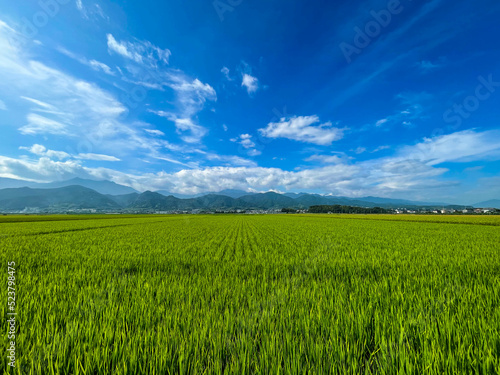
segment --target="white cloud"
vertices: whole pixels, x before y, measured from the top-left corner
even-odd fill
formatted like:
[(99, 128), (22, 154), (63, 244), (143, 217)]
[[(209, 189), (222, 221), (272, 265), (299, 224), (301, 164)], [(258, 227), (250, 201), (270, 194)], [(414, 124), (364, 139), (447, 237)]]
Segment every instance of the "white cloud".
[(335, 141), (341, 139), (343, 136), (343, 130), (333, 127), (331, 122), (321, 123), (319, 117), (315, 115), (313, 116), (301, 116), (289, 118), (281, 118), (279, 122), (275, 123), (269, 123), (265, 129), (259, 129), (259, 132), (264, 136), (270, 138), (286, 138), (292, 140), (320, 145), (330, 145)]
[[(425, 114), (425, 108), (431, 107), (434, 96), (425, 92), (405, 92), (397, 95), (396, 97), (404, 107), (395, 113), (375, 122), (375, 128), (389, 127), (395, 125), (402, 125), (406, 127), (410, 127), (414, 126), (416, 121), (424, 120), (428, 117)], [(370, 128), (365, 126), (364, 130), (368, 130)]]
[(110, 162), (120, 161), (120, 159), (116, 158), (117, 157), (107, 155), (90, 153), (80, 153), (74, 158), (86, 160), (101, 161), (112, 161)]
[(81, 153), (77, 155), (73, 156), (65, 152), (61, 151), (56, 151), (48, 149), (44, 146), (39, 144), (35, 144), (30, 147), (20, 147), (21, 150), (26, 150), (35, 155), (52, 159), (58, 159), (60, 160), (73, 158), (76, 159), (86, 160), (103, 161), (121, 161), (117, 157), (107, 155), (90, 153)]
[(428, 60), (423, 60), (416, 63), (415, 62), (415, 66), (423, 73), (426, 73), (437, 70), (445, 66), (446, 61), (444, 58), (440, 58), (437, 62), (432, 62)]
[[(273, 189), (298, 191), (306, 189), (336, 195), (359, 197), (369, 195), (412, 198), (421, 197), (424, 191), (428, 199), (435, 194), (448, 194), (450, 188), (457, 188), (458, 182), (440, 178), (448, 171), (435, 163), (500, 160), (500, 131), (477, 132), (470, 130), (424, 140), (416, 145), (401, 147), (394, 156), (351, 163), (341, 162), (316, 168), (294, 171), (288, 171), (277, 168), (268, 168), (258, 167), (251, 161), (232, 156), (228, 157), (205, 153), (207, 159), (225, 162), (232, 164), (241, 163), (242, 167), (224, 166), (196, 169), (186, 169), (173, 173), (160, 172), (134, 175), (103, 168), (83, 168), (77, 161), (55, 162), (44, 156), (38, 161), (0, 157), (0, 176), (14, 176), (21, 179), (46, 180), (86, 176), (107, 179), (133, 187), (139, 190), (159, 190), (163, 189), (178, 193), (192, 194), (231, 188), (245, 190), (268, 190)], [(451, 150), (453, 145), (459, 145), (456, 155)], [(312, 158), (320, 161), (320, 156)]]
[(166, 66), (170, 54), (170, 50), (162, 50), (148, 41), (136, 41), (132, 42), (124, 41), (117, 41), (112, 35), (108, 33), (108, 49), (125, 57), (129, 60), (125, 70), (119, 70), (122, 74), (122, 81), (143, 87), (144, 95), (148, 95), (144, 89), (165, 91), (172, 90), (175, 97), (174, 101), (169, 103), (174, 105), (176, 109), (162, 110), (149, 110), (174, 122), (181, 139), (186, 142), (193, 143), (199, 142), (207, 134), (208, 130), (198, 123), (197, 114), (204, 109), (206, 102), (217, 102), (217, 92), (207, 83), (203, 83), (199, 79), (189, 77), (180, 70)]
[(477, 132), (474, 130), (467, 130), (433, 138), (425, 138), (424, 141), (414, 146), (406, 146), (400, 152), (401, 158), (421, 161), (429, 165), (436, 165), (448, 162), (468, 162), (480, 160), (496, 160), (500, 159), (500, 131), (496, 130)]
[(39, 115), (31, 113), (27, 116), (28, 124), (19, 128), (20, 133), (26, 135), (45, 134), (64, 135), (68, 134), (67, 126), (61, 123)]
[(110, 19), (104, 13), (102, 9), (99, 4), (95, 3), (90, 5), (91, 6), (85, 6), (82, 1), (83, 0), (76, 0), (76, 6), (78, 10), (81, 14), (83, 18), (88, 19), (92, 18), (91, 17), (95, 18), (99, 17), (103, 19)]
[(196, 123), (195, 117), (197, 113), (203, 109), (206, 101), (217, 101), (217, 96), (215, 91), (210, 85), (202, 83), (199, 79), (190, 80), (178, 71), (176, 74), (169, 74), (170, 81), (163, 83), (167, 86), (173, 89), (176, 95), (176, 99), (177, 113), (159, 110), (149, 110), (149, 112), (154, 113), (159, 116), (167, 118), (175, 124), (178, 133), (184, 142), (193, 143), (199, 142), (209, 132), (206, 128)]
[(249, 156), (257, 156), (262, 154), (262, 152), (261, 151), (256, 149), (256, 145), (254, 141), (252, 139), (252, 135), (248, 134), (241, 134), (241, 135), (235, 138), (230, 139), (231, 142), (239, 143), (243, 150), (239, 150), (243, 152), (244, 152)]
[(90, 60), (89, 63), (90, 67), (95, 70), (97, 71), (101, 71), (109, 75), (114, 75), (114, 74), (110, 67), (107, 65), (98, 61), (94, 60)]
[(224, 66), (221, 70), (221, 74), (222, 72), (223, 74), (228, 81), (233, 81), (234, 79), (230, 77), (230, 72), (229, 68), (225, 67)]
[(207, 134), (208, 130), (200, 125), (194, 124), (192, 120), (188, 118), (175, 118), (173, 120), (177, 129), (178, 134), (184, 134), (188, 131), (189, 135), (182, 135), (181, 139), (188, 143), (195, 143), (200, 142), (201, 138), (202, 138)]
[(386, 145), (381, 145), (383, 146), (380, 146), (373, 150), (372, 153), (378, 152), (383, 150), (390, 149), (390, 146)]
[(177, 95), (180, 106), (180, 110), (184, 113), (184, 116), (190, 117), (202, 109), (207, 100), (210, 101), (217, 101), (217, 96), (215, 90), (208, 84), (202, 83), (198, 78), (191, 81), (185, 77), (179, 75), (170, 77), (175, 81), (167, 84), (170, 88), (174, 89)]
[(345, 162), (346, 158), (338, 155), (321, 155), (315, 154), (305, 159), (305, 161), (312, 162), (319, 162), (323, 164), (339, 164)]
[(246, 88), (248, 94), (250, 95), (254, 93), (258, 90), (259, 86), (259, 82), (257, 78), (245, 73), (242, 78), (242, 82), (241, 86)]
[(110, 52), (112, 51), (122, 56), (135, 61), (139, 63), (142, 63), (142, 57), (139, 53), (130, 51), (125, 43), (121, 43), (117, 41), (116, 40), (113, 36), (112, 34), (107, 34), (107, 40), (108, 48)]
[[(8, 94), (19, 108), (17, 112), (19, 131), (26, 135), (39, 135), (50, 141), (52, 135), (58, 135), (58, 142), (64, 142), (66, 152), (74, 158), (81, 154), (115, 155), (123, 160), (123, 155), (133, 152), (137, 160), (145, 160), (153, 163), (160, 158), (167, 158), (187, 167), (196, 167), (200, 162), (192, 158), (201, 154), (192, 144), (199, 141), (209, 131), (197, 123), (198, 114), (204, 107), (207, 102), (217, 100), (216, 92), (210, 85), (188, 76), (178, 69), (167, 67), (153, 67), (146, 52), (142, 65), (127, 59), (127, 64), (122, 73), (132, 75), (135, 80), (158, 83), (159, 87), (172, 90), (175, 99), (169, 101), (169, 118), (175, 125), (182, 140), (191, 144), (174, 144), (162, 139), (165, 134), (158, 132), (146, 132), (145, 128), (155, 129), (140, 122), (126, 122), (124, 118), (128, 109), (113, 95), (96, 84), (84, 81), (33, 59), (28, 45), (17, 46), (9, 43), (9, 33), (16, 33), (13, 29), (0, 23), (0, 95)], [(234, 156), (221, 156), (211, 155), (211, 159), (202, 159), (202, 163), (209, 160), (227, 165), (252, 165), (250, 161)], [(152, 52), (152, 58), (160, 65), (157, 52)], [(123, 88), (128, 93), (132, 92), (130, 88)], [(79, 163), (83, 163), (83, 159), (77, 159)], [(165, 154), (165, 150), (174, 154)]]
[(162, 49), (154, 45), (148, 41), (138, 41), (134, 42), (122, 41), (117, 41), (112, 34), (107, 34), (107, 42), (109, 53), (114, 52), (126, 58), (134, 61), (137, 63), (144, 64), (151, 67), (157, 67), (158, 63), (168, 64), (171, 53), (169, 49)]
[(1, 99), (0, 101), (0, 110), (7, 110), (7, 106), (5, 104)]
[(48, 182), (60, 180), (66, 180), (79, 175), (84, 176), (89, 176), (78, 162), (72, 160), (62, 161), (54, 161), (49, 158), (44, 156), (35, 161), (29, 160), (9, 158), (9, 157), (0, 156), (0, 177), (16, 178), (25, 180), (29, 180), (41, 182)]
[(174, 114), (169, 112), (149, 110), (150, 112), (162, 117), (166, 118), (174, 123), (176, 128), (176, 132), (180, 135), (183, 141), (189, 143), (196, 143), (200, 142), (203, 137), (207, 134), (208, 130), (201, 126), (196, 124), (189, 118), (179, 118)]
[(240, 135), (240, 137), (241, 140), (240, 143), (244, 148), (253, 148), (255, 147), (255, 143), (251, 140), (252, 138), (252, 136), (248, 134), (244, 134)]
[(18, 149), (30, 151), (29, 152), (38, 156), (43, 156), (47, 157), (51, 159), (57, 159), (61, 160), (66, 159), (71, 157), (68, 153), (60, 151), (48, 150), (47, 150), (45, 146), (37, 144), (35, 144), (30, 147), (21, 147)]
[(87, 66), (96, 71), (101, 72), (113, 76), (115, 75), (115, 72), (107, 65), (94, 59), (90, 60), (82, 56), (80, 56), (62, 47), (58, 47), (57, 50), (61, 53), (81, 63), (82, 64)]
[(154, 129), (144, 129), (147, 133), (157, 136), (163, 136), (166, 134), (162, 132), (162, 131)]
[[(67, 152), (75, 156), (79, 153), (112, 153), (120, 154), (131, 152), (148, 154), (163, 147), (163, 141), (148, 136), (143, 130), (143, 124), (125, 123), (122, 118), (128, 109), (109, 92), (92, 83), (84, 81), (34, 60), (30, 54), (29, 45), (17, 46), (9, 43), (9, 39), (16, 33), (13, 29), (0, 25), (0, 95), (7, 93), (14, 100), (20, 97), (25, 103), (17, 102), (19, 109), (16, 113), (18, 118), (16, 122), (21, 124), (19, 131), (26, 135), (38, 134), (47, 137), (51, 135), (65, 136)], [(26, 108), (26, 103), (33, 106)]]
[(37, 105), (38, 106), (48, 110), (53, 110), (54, 108), (53, 106), (49, 104), (33, 98), (22, 96), (19, 97), (21, 98)]

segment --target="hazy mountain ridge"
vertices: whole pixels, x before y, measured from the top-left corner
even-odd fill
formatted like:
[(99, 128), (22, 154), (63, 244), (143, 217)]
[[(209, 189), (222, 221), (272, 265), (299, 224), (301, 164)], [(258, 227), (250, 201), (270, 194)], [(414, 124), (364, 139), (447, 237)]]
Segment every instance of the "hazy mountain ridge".
[(114, 182), (105, 180), (93, 180), (78, 178), (74, 178), (69, 180), (46, 183), (39, 183), (21, 180), (18, 180), (6, 178), (0, 178), (0, 189), (9, 188), (19, 188), (26, 187), (34, 189), (51, 189), (72, 186), (80, 186), (88, 188), (105, 195), (122, 195), (134, 193), (138, 193), (139, 192), (130, 187), (118, 184)]
[[(106, 181), (98, 181), (75, 179), (58, 184), (65, 184), (71, 181), (97, 185), (101, 190), (125, 191), (130, 193), (122, 194), (104, 194), (84, 186), (78, 185), (42, 189), (27, 187), (0, 189), (0, 210), (4, 212), (17, 212), (36, 209), (40, 210), (59, 211), (81, 209), (79, 210), (91, 209), (104, 212), (111, 211), (136, 212), (210, 210), (246, 210), (253, 209), (262, 210), (288, 208), (305, 209), (315, 205), (335, 205), (354, 206), (371, 208), (375, 207), (390, 208), (440, 208), (447, 205), (385, 198), (369, 197), (358, 199), (344, 197), (324, 196), (316, 194), (298, 193), (279, 194), (274, 192), (252, 194), (237, 190), (227, 190), (220, 193), (210, 194), (205, 194), (185, 199), (149, 191), (139, 193), (130, 188)], [(447, 207), (459, 209), (465, 207), (448, 205)], [(233, 197), (222, 194), (223, 192), (230, 193)]]
[(75, 185), (60, 188), (48, 189), (16, 188), (12, 188), (0, 190), (0, 210), (9, 211), (21, 211), (27, 208), (50, 209), (56, 210), (85, 209), (90, 209), (115, 210), (121, 208), (118, 204), (110, 198), (91, 189), (84, 187)]
[(495, 200), (490, 200), (474, 204), (473, 206), (479, 208), (493, 208), (500, 209), (500, 200), (498, 199), (493, 199)]

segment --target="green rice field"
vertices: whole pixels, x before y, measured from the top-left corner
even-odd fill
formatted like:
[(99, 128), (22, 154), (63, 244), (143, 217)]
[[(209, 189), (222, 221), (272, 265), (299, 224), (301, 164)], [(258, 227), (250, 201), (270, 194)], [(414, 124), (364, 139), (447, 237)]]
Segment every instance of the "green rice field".
[[(1, 321), (2, 372), (16, 374), (500, 374), (500, 216), (299, 215), (162, 215), (138, 216), (104, 215), (98, 216), (0, 216), (0, 257), (2, 266)], [(16, 316), (16, 368), (7, 367), (8, 328), (8, 262), (15, 262)]]

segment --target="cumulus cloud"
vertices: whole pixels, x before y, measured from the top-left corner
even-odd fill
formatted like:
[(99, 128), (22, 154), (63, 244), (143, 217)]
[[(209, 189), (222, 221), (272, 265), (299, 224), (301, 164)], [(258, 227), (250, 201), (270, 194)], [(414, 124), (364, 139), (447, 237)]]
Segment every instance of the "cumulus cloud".
[(259, 82), (257, 78), (248, 74), (244, 73), (242, 77), (242, 81), (241, 86), (246, 88), (248, 94), (250, 95), (256, 92), (259, 88)]
[[(177, 193), (192, 194), (213, 191), (218, 191), (229, 188), (258, 191), (275, 189), (297, 191), (306, 189), (319, 192), (354, 197), (360, 197), (368, 195), (413, 197), (421, 195), (423, 190), (429, 195), (429, 191), (448, 191), (450, 187), (459, 183), (441, 178), (448, 170), (437, 163), (466, 162), (485, 160), (500, 160), (500, 131), (478, 132), (471, 130), (423, 140), (417, 144), (400, 148), (393, 156), (350, 163), (348, 159), (341, 161), (337, 159), (331, 159), (331, 165), (295, 171), (289, 171), (277, 168), (263, 168), (243, 159), (241, 167), (224, 166), (192, 169), (186, 169), (173, 173), (160, 172), (137, 175), (128, 174), (110, 169), (82, 167), (78, 162), (54, 162), (44, 155), (37, 161), (0, 157), (0, 176), (15, 176), (22, 179), (34, 179), (43, 180), (50, 176), (59, 176), (58, 171), (66, 177), (86, 175), (109, 180), (131, 186), (139, 190), (159, 190), (164, 189)], [(223, 157), (205, 152), (205, 157), (223, 162)], [(310, 160), (327, 160), (317, 155)], [(456, 153), (452, 152), (453, 145), (459, 145)], [(233, 163), (232, 157), (224, 157), (227, 162)]]
[(253, 140), (253, 136), (249, 134), (241, 134), (240, 136), (230, 139), (231, 142), (233, 142), (237, 143), (243, 148), (245, 153), (249, 156), (256, 156), (261, 155), (261, 151), (257, 150), (255, 142)]
[(318, 145), (330, 145), (335, 141), (341, 139), (343, 136), (343, 130), (333, 127), (331, 122), (321, 123), (319, 117), (315, 115), (313, 116), (297, 116), (289, 118), (281, 118), (279, 122), (269, 123), (267, 127), (263, 129), (259, 129), (259, 131), (264, 137), (273, 138), (285, 138), (301, 142), (317, 144)]
[(76, 176), (89, 176), (78, 162), (73, 160), (59, 161), (54, 161), (48, 157), (42, 156), (37, 161), (10, 158), (8, 157), (0, 156), (0, 176), (3, 177), (42, 182), (47, 182), (70, 179)]
[(67, 153), (62, 151), (47, 150), (45, 146), (39, 144), (35, 144), (30, 147), (20, 147), (21, 150), (26, 150), (35, 155), (39, 156), (43, 156), (47, 157), (51, 159), (57, 159), (61, 160), (70, 158), (72, 156)]

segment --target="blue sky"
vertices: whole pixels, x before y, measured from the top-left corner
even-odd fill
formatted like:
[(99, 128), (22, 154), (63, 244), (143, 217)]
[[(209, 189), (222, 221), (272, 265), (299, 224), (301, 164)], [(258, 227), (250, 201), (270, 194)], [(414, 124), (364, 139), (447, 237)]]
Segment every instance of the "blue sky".
[(251, 191), (313, 192), (354, 197), (375, 196), (467, 203), (500, 198), (500, 46), (500, 4), (496, 1), (435, 0), (431, 1), (255, 1), (241, 0), (167, 1), (45, 0), (0, 3), (0, 177), (46, 182), (77, 177), (110, 180), (142, 190), (165, 190), (184, 194), (218, 191), (229, 188)]

